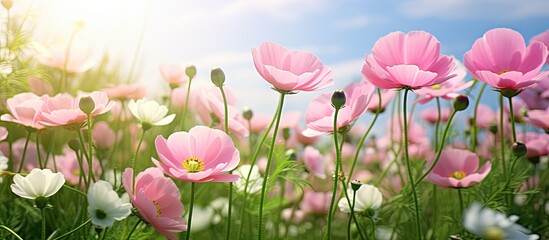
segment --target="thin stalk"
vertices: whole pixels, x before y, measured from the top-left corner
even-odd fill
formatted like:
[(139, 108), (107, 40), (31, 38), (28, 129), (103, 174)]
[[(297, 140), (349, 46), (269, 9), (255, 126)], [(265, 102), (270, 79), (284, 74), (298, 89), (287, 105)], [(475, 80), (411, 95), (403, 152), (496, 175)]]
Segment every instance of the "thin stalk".
[(63, 185), (62, 187), (76, 193), (85, 198), (87, 198), (87, 194), (83, 192), (71, 187), (67, 185)]
[(102, 235), (100, 239), (100, 240), (104, 240), (107, 234), (109, 228), (107, 227), (102, 231)]
[(512, 129), (513, 142), (515, 142), (517, 141), (516, 136), (515, 119), (513, 106), (512, 102), (512, 98), (510, 96), (508, 99), (510, 111), (510, 117)]
[(481, 97), (487, 85), (485, 82), (482, 86), (475, 102), (474, 112), (473, 115), (473, 119), (471, 125), (471, 151), (474, 152), (476, 151), (477, 141), (477, 128), (476, 126), (477, 114), (478, 116), (477, 112)]
[(460, 207), (460, 217), (463, 216), (464, 210), (464, 204), (461, 188), (457, 188), (458, 195), (459, 199)]
[(23, 240), (19, 235), (12, 230), (6, 226), (4, 225), (0, 225), (0, 228), (5, 230), (11, 234), (19, 240)]
[(37, 131), (36, 134), (36, 144), (37, 156), (40, 169), (44, 169), (45, 167), (45, 165), (42, 160), (42, 155), (40, 153), (40, 131)]
[(88, 158), (88, 181), (91, 185), (92, 181), (95, 182), (95, 177), (94, 177), (92, 161), (93, 159), (93, 149), (92, 132), (91, 119), (91, 115), (88, 114), (87, 116), (87, 120), (88, 134), (87, 132), (88, 138), (88, 152), (87, 152), (89, 157)]
[(434, 135), (435, 143), (435, 150), (438, 150), (439, 146), (438, 141), (439, 143), (438, 137), (440, 125), (441, 117), (441, 112), (440, 99), (441, 98), (437, 97), (436, 98), (437, 114), (437, 118), (435, 126), (435, 137)]
[(338, 139), (338, 132), (337, 119), (340, 108), (341, 107), (335, 107), (333, 126), (333, 139), (336, 152), (336, 163), (334, 175), (334, 181), (332, 194), (330, 204), (330, 206), (327, 218), (327, 229), (325, 237), (325, 239), (331, 239), (331, 226), (333, 215), (334, 209), (334, 205), (337, 192), (337, 184), (339, 177), (339, 170), (341, 159), (341, 153), (339, 148)]
[(66, 91), (68, 84), (67, 80), (68, 76), (67, 68), (70, 60), (70, 52), (74, 38), (77, 32), (77, 29), (74, 29), (72, 32), (68, 42), (67, 47), (65, 51), (65, 58), (63, 64), (62, 74), (59, 86), (58, 92)]
[[(141, 219), (138, 219), (138, 220), (131, 230), (128, 236), (127, 236), (126, 240), (130, 240), (131, 237), (134, 232), (137, 228), (140, 223), (142, 222)], [(190, 225), (189, 226), (190, 228)]]
[(192, 79), (189, 79), (186, 96), (185, 104), (182, 115), (180, 122), (180, 129), (183, 130), (184, 130), (184, 126), (185, 120), (188, 110), (188, 104), (190, 95)]
[(64, 238), (67, 237), (80, 229), (91, 222), (91, 219), (89, 219), (77, 227), (66, 233), (54, 239), (55, 240), (59, 240)]
[(507, 176), (506, 166), (505, 155), (505, 145), (504, 132), (504, 128), (503, 103), (503, 95), (500, 94), (499, 98), (500, 112), (500, 119), (499, 123), (500, 127), (499, 126), (498, 132), (500, 136), (500, 150), (502, 162), (503, 172), (504, 172), (504, 176)]
[[(350, 217), (352, 217), (353, 221), (354, 221), (357, 228), (357, 230), (359, 233), (360, 239), (363, 240), (367, 238), (364, 235), (363, 237), (363, 233), (356, 217), (354, 214), (354, 207), (355, 203), (351, 203), (347, 191), (343, 190), (344, 195), (345, 199), (346, 199), (349, 206), (353, 205), (352, 214)], [(341, 181), (341, 185), (342, 184), (344, 189), (349, 185), (345, 185), (345, 181)], [(354, 193), (353, 197), (353, 201), (354, 201), (355, 193)], [(354, 192), (356, 192), (355, 190)]]
[(350, 214), (347, 226), (347, 239), (351, 240), (351, 224), (354, 217), (354, 209), (356, 197), (356, 191), (353, 191), (353, 195), (352, 204), (350, 206)]
[[(263, 219), (264, 203), (266, 195), (266, 191), (269, 173), (272, 161), (274, 150), (277, 135), (280, 122), (284, 99), (286, 93), (281, 91), (277, 108), (276, 115), (275, 113), (276, 118), (272, 140), (270, 145), (264, 177), (262, 184), (261, 194), (259, 206), (258, 233), (258, 240), (261, 240), (263, 237)], [(253, 168), (250, 168), (250, 172), (251, 170)]]
[(375, 240), (376, 238), (376, 224), (375, 220), (371, 217), (368, 217), (368, 219), (370, 219), (372, 223), (372, 235), (373, 237), (371, 238)]
[(416, 184), (419, 184), (434, 168), (438, 162), (440, 158), (446, 139), (448, 133), (451, 126), (451, 122), (453, 119), (456, 113), (455, 109), (451, 114), (449, 118), (445, 129), (443, 133), (443, 135), (441, 139), (440, 145), (438, 148), (436, 157), (433, 163), (429, 168), (416, 182)]
[[(224, 239), (230, 239), (232, 213), (233, 193), (233, 182), (229, 182), (228, 204), (227, 221), (226, 234), (226, 238)], [(228, 107), (227, 100), (225, 92), (223, 88), (223, 86), (219, 86), (222, 95), (224, 107), (224, 129), (226, 134), (229, 135), (229, 120)], [(229, 172), (232, 173), (232, 170)], [(188, 93), (187, 96), (189, 95)]]
[[(133, 171), (132, 182), (135, 183), (135, 179), (137, 174), (136, 165), (137, 167), (137, 156), (138, 154), (143, 141), (146, 130), (143, 128), (138, 144), (134, 155), (132, 158), (132, 167)], [(132, 192), (136, 191), (135, 190), (135, 184), (133, 184), (132, 187)], [(116, 176), (115, 177), (116, 179)]]
[[(88, 162), (88, 157), (85, 145), (83, 136), (80, 130), (81, 129), (77, 130), (77, 134), (79, 138), (80, 146), (80, 151), (79, 153), (83, 155), (86, 159)], [(89, 183), (89, 178), (86, 177), (86, 175), (83, 163), (84, 159), (80, 156), (80, 160), (81, 159), (79, 163), (81, 167), (80, 166), (80, 171), (81, 175), (85, 182), (86, 188), (89, 187), (90, 181)], [(88, 167), (89, 168), (90, 168), (89, 164)]]
[(17, 172), (21, 172), (22, 169), (24, 165), (24, 161), (26, 156), (27, 149), (30, 138), (31, 132), (29, 131), (27, 131), (27, 134), (23, 150), (22, 156), (20, 160), (20, 165), (17, 171)]
[(404, 145), (405, 157), (406, 167), (413, 194), (415, 210), (416, 224), (417, 232), (419, 240), (423, 238), (421, 227), (421, 220), (419, 212), (419, 204), (417, 195), (416, 190), (416, 183), (414, 182), (412, 169), (409, 156), (408, 141), (408, 132), (407, 109), (407, 100), (409, 89), (405, 89), (404, 96), (403, 110), (404, 130)]
[(433, 233), (431, 239), (432, 239), (435, 237), (436, 231), (438, 213), (437, 194), (437, 185), (435, 184), (433, 184), (432, 198), (433, 214), (433, 227), (432, 225)]
[(378, 102), (378, 106), (376, 110), (376, 113), (369, 127), (365, 133), (361, 138), (357, 144), (355, 153), (349, 174), (349, 177), (346, 182), (346, 185), (349, 185), (353, 173), (358, 159), (358, 157), (362, 148), (363, 143), (373, 127), (381, 111), (381, 105), (382, 101), (381, 90), (377, 88)]
[(146, 28), (146, 23), (147, 23), (152, 9), (152, 5), (153, 1), (151, 0), (145, 10), (145, 14), (141, 28), (141, 31), (139, 36), (137, 46), (136, 44), (135, 54), (132, 60), (132, 62), (128, 76), (127, 80), (125, 81), (128, 83), (130, 82), (133, 76), (134, 71), (137, 64), (137, 59), (139, 58), (142, 45)]
[(45, 240), (46, 238), (46, 221), (45, 208), (41, 208), (42, 221), (41, 228), (42, 240)]
[(195, 194), (195, 187), (196, 183), (195, 182), (191, 182), (191, 193), (190, 206), (188, 218), (187, 225), (186, 240), (190, 240), (191, 232), (191, 223), (192, 219), (193, 209)]

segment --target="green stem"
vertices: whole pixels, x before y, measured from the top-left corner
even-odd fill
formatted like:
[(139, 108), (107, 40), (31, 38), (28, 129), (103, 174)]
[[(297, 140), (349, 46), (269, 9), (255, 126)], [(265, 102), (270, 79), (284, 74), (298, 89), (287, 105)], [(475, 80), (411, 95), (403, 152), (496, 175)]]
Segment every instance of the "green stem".
[(358, 161), (358, 157), (362, 148), (363, 143), (373, 127), (381, 111), (381, 105), (382, 101), (381, 90), (377, 88), (378, 102), (378, 108), (376, 109), (376, 113), (369, 127), (359, 141), (356, 147), (355, 155), (354, 156), (350, 171), (349, 172), (349, 177), (346, 182), (346, 185), (349, 185), (352, 176), (357, 162)]
[(41, 208), (42, 222), (41, 227), (42, 225), (42, 232), (41, 230), (42, 235), (40, 236), (42, 236), (42, 240), (45, 240), (46, 238), (46, 221), (45, 208)]
[(351, 224), (354, 217), (354, 208), (356, 196), (356, 191), (353, 191), (353, 197), (352, 204), (350, 206), (350, 214), (347, 226), (347, 239), (351, 240)]
[(433, 233), (431, 239), (436, 239), (436, 234), (437, 220), (438, 214), (437, 195), (437, 185), (435, 184), (433, 184), (432, 197), (432, 201), (431, 201), (433, 208), (433, 220), (432, 227)]
[[(266, 191), (269, 173), (272, 161), (274, 150), (277, 135), (280, 122), (284, 99), (286, 93), (281, 91), (280, 94), (279, 101), (277, 106), (277, 110), (275, 116), (276, 120), (275, 122), (273, 135), (269, 150), (266, 167), (264, 177), (262, 184), (261, 194), (259, 206), (258, 233), (258, 239), (261, 240), (263, 236), (263, 219), (264, 203), (266, 195)], [(249, 171), (251, 172), (252, 167)]]
[[(83, 155), (86, 159), (86, 161), (88, 161), (88, 157), (85, 145), (83, 136), (80, 129), (76, 131), (79, 138), (80, 146), (80, 152), (75, 153), (78, 155), (79, 153)], [(89, 178), (86, 177), (86, 174), (83, 163), (84, 159), (80, 156), (80, 163), (79, 161), (80, 167), (80, 174), (84, 180), (86, 188), (87, 189), (91, 183), (89, 182)], [(88, 167), (89, 168), (90, 168), (89, 164)]]
[(500, 138), (500, 150), (501, 154), (502, 164), (504, 175), (505, 176), (507, 176), (506, 166), (505, 155), (505, 148), (504, 129), (504, 125), (503, 106), (503, 95), (500, 94), (499, 98), (500, 112), (500, 116), (499, 123), (500, 127), (499, 127), (498, 131)]
[(0, 228), (5, 230), (11, 234), (19, 240), (23, 240), (19, 235), (12, 230), (6, 226), (4, 225), (0, 225)]
[(191, 182), (191, 193), (190, 206), (188, 218), (187, 225), (186, 240), (190, 240), (191, 232), (191, 226), (193, 210), (194, 206), (195, 190), (195, 182)]
[(189, 79), (186, 96), (185, 104), (182, 115), (180, 122), (180, 129), (183, 130), (184, 130), (184, 125), (186, 117), (188, 110), (188, 106), (190, 94), (191, 88), (192, 79)]
[(375, 240), (376, 238), (376, 224), (375, 220), (371, 217), (368, 217), (368, 219), (370, 219), (372, 223), (372, 235), (373, 237), (371, 238)]
[(517, 141), (515, 123), (514, 109), (513, 108), (512, 99), (510, 96), (508, 99), (510, 111), (510, 117), (512, 129), (513, 142), (515, 142)]
[(437, 147), (437, 154), (435, 159), (433, 163), (429, 168), (416, 182), (416, 184), (419, 184), (434, 168), (440, 159), (441, 154), (446, 140), (447, 135), (451, 126), (451, 123), (454, 117), (457, 112), (454, 110), (451, 114), (447, 122), (447, 124), (442, 137), (441, 139), (440, 146)]
[(136, 229), (137, 229), (138, 225), (143, 221), (139, 218), (135, 225), (134, 225), (126, 239), (126, 240), (130, 240), (130, 239)]
[[(232, 213), (233, 193), (233, 182), (229, 182), (229, 189), (228, 204), (227, 221), (226, 234), (226, 238), (224, 239), (230, 239)], [(223, 86), (219, 86), (222, 95), (224, 107), (224, 126), (225, 132), (228, 136), (229, 134), (229, 120), (228, 107), (227, 100), (225, 92), (223, 88)], [(232, 170), (229, 172), (232, 173)]]
[(95, 179), (93, 171), (93, 161), (92, 163), (93, 157), (93, 147), (92, 132), (91, 119), (91, 115), (88, 114), (87, 116), (87, 120), (88, 134), (87, 132), (88, 140), (88, 181), (91, 185), (92, 182), (95, 182)]
[(102, 231), (102, 235), (100, 239), (100, 240), (104, 240), (107, 234), (109, 228), (107, 227)]
[(78, 194), (85, 198), (87, 198), (87, 194), (83, 192), (71, 187), (67, 185), (63, 185), (62, 187)]
[(487, 85), (488, 84), (484, 83), (481, 88), (476, 100), (475, 103), (473, 118), (471, 125), (471, 151), (474, 152), (476, 151), (477, 141), (477, 128), (476, 124), (478, 107), (479, 107), (481, 97)]
[(409, 89), (405, 89), (404, 96), (403, 104), (404, 130), (404, 145), (405, 157), (406, 167), (413, 194), (415, 210), (416, 226), (418, 237), (418, 239), (423, 239), (422, 231), (421, 226), (421, 220), (419, 212), (419, 204), (417, 195), (416, 190), (416, 184), (413, 178), (413, 173), (411, 165), (409, 156), (408, 141), (408, 131), (407, 108), (407, 100)]
[(458, 195), (459, 199), (460, 207), (460, 217), (462, 217), (464, 212), (464, 204), (461, 188), (457, 188)]
[(75, 28), (72, 32), (68, 42), (67, 47), (65, 51), (65, 57), (63, 65), (61, 80), (60, 80), (58, 92), (62, 92), (67, 90), (66, 89), (68, 84), (67, 80), (68, 76), (67, 68), (70, 60), (70, 52), (72, 45), (72, 43), (76, 34), (77, 30)]
[[(143, 128), (138, 144), (136, 149), (135, 153), (132, 158), (132, 167), (133, 171), (132, 182), (135, 183), (135, 179), (137, 174), (136, 165), (137, 167), (137, 156), (138, 154), (143, 141), (146, 130)], [(132, 187), (132, 192), (136, 191), (135, 190), (135, 184), (133, 184)]]
[[(435, 126), (435, 137), (434, 135), (435, 141), (435, 150), (438, 150), (439, 146), (438, 142), (439, 142), (438, 137), (440, 124), (441, 118), (441, 112), (440, 99), (441, 98), (437, 97), (436, 98), (437, 114), (437, 118)], [(440, 147), (442, 147), (441, 145)]]
[(91, 222), (91, 219), (89, 219), (83, 223), (74, 229), (73, 229), (70, 231), (54, 239), (55, 240), (59, 240), (64, 238), (67, 237), (80, 229)]
[(327, 218), (327, 229), (325, 239), (331, 239), (331, 225), (334, 212), (334, 205), (337, 192), (337, 184), (339, 177), (339, 168), (341, 160), (341, 153), (339, 148), (338, 139), (338, 134), (339, 130), (337, 124), (337, 119), (340, 108), (339, 107), (335, 107), (333, 126), (333, 139), (336, 152), (336, 164), (334, 174), (334, 181), (332, 194), (330, 204), (330, 206)]
[(24, 161), (26, 156), (27, 149), (30, 138), (31, 132), (29, 131), (27, 131), (27, 134), (23, 150), (22, 156), (20, 160), (20, 164), (18, 170), (16, 171), (20, 173), (22, 170), (24, 165)]
[(45, 165), (42, 160), (42, 155), (40, 153), (40, 131), (37, 131), (36, 134), (36, 144), (37, 156), (40, 169), (44, 169), (45, 167)]
[[(354, 213), (354, 204), (355, 206), (354, 199), (356, 190), (355, 192), (354, 190), (353, 197), (353, 202), (351, 202), (347, 192), (346, 190), (343, 191), (344, 195), (344, 196), (349, 206), (353, 206), (353, 208), (351, 208), (352, 212), (352, 213), (350, 216), (355, 223), (358, 232), (361, 240), (363, 240), (367, 238), (364, 236), (355, 214)], [(346, 186), (344, 181), (341, 181), (342, 186), (343, 184), (343, 189), (344, 189), (348, 186), (347, 184)]]

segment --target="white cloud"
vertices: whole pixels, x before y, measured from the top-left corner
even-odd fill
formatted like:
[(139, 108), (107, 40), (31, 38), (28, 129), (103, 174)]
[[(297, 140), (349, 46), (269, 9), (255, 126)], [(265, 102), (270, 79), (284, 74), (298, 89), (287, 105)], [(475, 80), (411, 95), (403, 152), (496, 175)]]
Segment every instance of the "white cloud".
[(404, 14), (414, 17), (422, 18), (429, 17), (433, 17), (445, 19), (508, 19), (516, 19), (539, 16), (546, 17), (549, 13), (549, 1), (545, 0), (522, 0), (520, 1), (514, 0), (429, 0), (415, 0), (403, 2), (398, 9)]
[(296, 19), (305, 13), (318, 11), (324, 9), (326, 5), (324, 1), (316, 0), (286, 0), (268, 1), (246, 0), (236, 0), (224, 6), (220, 9), (223, 14), (231, 16), (254, 13), (257, 14), (266, 14), (282, 20), (294, 20)]
[(334, 26), (341, 28), (351, 28), (349, 29), (359, 28), (370, 25), (377, 24), (381, 23), (382, 22), (386, 20), (382, 17), (376, 17), (365, 15), (357, 15), (359, 16), (354, 16), (342, 19), (335, 21)]

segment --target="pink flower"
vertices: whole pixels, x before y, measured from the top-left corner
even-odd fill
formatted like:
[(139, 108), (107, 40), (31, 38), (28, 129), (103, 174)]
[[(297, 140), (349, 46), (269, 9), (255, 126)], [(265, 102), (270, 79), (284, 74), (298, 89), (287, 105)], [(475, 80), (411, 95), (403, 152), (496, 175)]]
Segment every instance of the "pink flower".
[[(171, 98), (172, 106), (182, 109), (185, 107), (185, 103), (187, 94), (187, 86), (183, 86), (176, 88), (172, 89)], [(191, 94), (189, 97), (189, 102), (188, 107), (191, 108), (196, 105), (197, 99), (196, 95), (198, 90), (193, 90), (192, 86), (191, 88)], [(199, 96), (202, 93), (198, 93)]]
[[(13, 156), (10, 156), (9, 146), (7, 142), (3, 142), (1, 146), (3, 154), (11, 160), (13, 161), (13, 167), (12, 171), (17, 171), (20, 165), (26, 139), (22, 138), (15, 141), (12, 145), (12, 150)], [(33, 169), (39, 167), (38, 156), (37, 152), (36, 143), (30, 140), (27, 148), (23, 167), (21, 172), (29, 172)], [(40, 153), (43, 161), (46, 157), (46, 153), (44, 152), (44, 148), (41, 144), (40, 149)]]
[(254, 113), (254, 114), (250, 121), (251, 121), (251, 131), (254, 133), (259, 133), (266, 129), (268, 127), (272, 120), (272, 116), (264, 114), (258, 114)]
[(146, 87), (140, 84), (126, 84), (123, 83), (106, 88), (102, 89), (107, 95), (110, 99), (125, 100), (133, 99), (135, 100), (143, 98), (146, 96)]
[(66, 71), (70, 73), (81, 73), (87, 71), (97, 63), (98, 59), (95, 55), (93, 49), (81, 46), (72, 46), (68, 52), (67, 50), (67, 46), (63, 44), (58, 44), (48, 48), (41, 46), (37, 47), (36, 45), (39, 54), (38, 59), (41, 63), (47, 66), (57, 68), (62, 70), (65, 69), (65, 63), (66, 65)]
[(298, 126), (299, 123), (303, 114), (301, 113), (303, 112), (295, 111), (290, 111), (283, 113), (281, 119), (280, 118), (279, 128), (282, 129), (287, 128), (292, 129)]
[(20, 93), (7, 100), (7, 107), (10, 113), (11, 114), (5, 114), (0, 117), (1, 120), (4, 121), (14, 122), (31, 128), (40, 129), (45, 127), (39, 123), (41, 110), (44, 103), (41, 97), (38, 96), (33, 93)]
[[(352, 83), (343, 90), (346, 96), (346, 102), (345, 107), (341, 108), (338, 114), (337, 127), (340, 128), (350, 125), (364, 112), (369, 103), (374, 91), (374, 86), (366, 82), (362, 81), (360, 82)], [(333, 132), (333, 119), (335, 110), (331, 103), (331, 99), (332, 93), (325, 93), (320, 95), (309, 104), (306, 114), (307, 129), (303, 130), (303, 135), (311, 137)]]
[(525, 121), (533, 126), (549, 132), (549, 108), (548, 108), (544, 110), (529, 110), (528, 115), (525, 119)]
[[(382, 89), (381, 92), (381, 106), (380, 113), (385, 111), (386, 107), (398, 92), (392, 89)], [(374, 92), (369, 104), (368, 103), (367, 109), (369, 112), (376, 113), (379, 106), (379, 97), (377, 93), (378, 92)]]
[[(47, 126), (62, 126), (77, 125), (82, 123), (87, 119), (87, 115), (80, 110), (79, 104), (80, 100), (84, 95), (78, 96), (76, 98), (68, 94), (64, 93), (51, 97), (43, 95), (44, 103), (42, 110), (40, 123)], [(95, 91), (87, 95), (92, 98), (96, 106), (90, 114), (91, 116), (95, 116), (103, 114), (110, 110), (113, 106), (115, 102), (109, 102), (106, 92)]]
[(302, 134), (303, 129), (301, 127), (297, 126), (294, 129), (294, 133), (290, 139), (288, 141), (288, 145), (291, 146), (298, 146), (295, 144), (299, 143), (304, 146), (312, 145), (319, 141), (320, 140), (320, 136), (309, 137)]
[(547, 72), (540, 74), (539, 73), (548, 55), (548, 51), (544, 44), (536, 41), (526, 48), (525, 42), (521, 34), (511, 29), (505, 28), (498, 28), (487, 31), (482, 38), (477, 39), (473, 45), (471, 50), (464, 54), (464, 62), (466, 67), (473, 76), (479, 80), (499, 89), (521, 90), (535, 83), (540, 79), (546, 76)]
[[(197, 110), (202, 121), (205, 125), (209, 125), (221, 129), (225, 129), (225, 111), (224, 107), (223, 100), (218, 98), (214, 95), (206, 94), (208, 92), (204, 92), (198, 96), (198, 101), (200, 106)], [(247, 124), (243, 118), (240, 111), (228, 101), (228, 120), (229, 132), (240, 138), (246, 137), (249, 133), (248, 129)], [(209, 90), (214, 90), (213, 88)], [(218, 89), (214, 89), (218, 91)]]
[(110, 128), (109, 124), (103, 121), (100, 121), (95, 123), (92, 130), (92, 135), (94, 142), (94, 146), (100, 149), (107, 149), (113, 146), (114, 145), (115, 135), (114, 131)]
[(8, 130), (4, 127), (0, 127), (0, 141), (1, 141), (5, 140), (8, 136)]
[(517, 134), (517, 140), (521, 141), (525, 144), (527, 148), (527, 152), (526, 157), (528, 158), (539, 157), (549, 155), (549, 134), (542, 134), (534, 132), (528, 132), (525, 134), (520, 134), (522, 133)]
[[(532, 44), (534, 42), (539, 42), (543, 43), (549, 50), (549, 29), (546, 31), (535, 36), (530, 40), (530, 44)], [(546, 63), (549, 64), (549, 54), (546, 60)]]
[(496, 123), (496, 122), (498, 118), (495, 113), (491, 108), (486, 105), (480, 103), (477, 109), (477, 114), (476, 125), (478, 128), (485, 129), (489, 129), (492, 124)]
[[(65, 155), (57, 156), (55, 158), (57, 166), (57, 171), (63, 174), (67, 183), (74, 185), (78, 185), (81, 172), (77, 157), (75, 152), (68, 148), (65, 148), (64, 151)], [(94, 157), (92, 163), (92, 171), (97, 179), (102, 173), (100, 164), (98, 160)], [(84, 158), (82, 167), (85, 173), (86, 178), (89, 170), (87, 161)]]
[(312, 213), (325, 214), (329, 211), (331, 195), (331, 192), (315, 192), (307, 188), (304, 192), (303, 198), (300, 204), (300, 209), (306, 213)]
[(472, 81), (464, 82), (465, 77), (467, 73), (465, 67), (455, 59), (453, 61), (457, 62), (457, 66), (453, 72), (456, 76), (442, 83), (428, 87), (421, 88), (414, 91), (416, 94), (421, 95), (421, 98), (416, 101), (423, 104), (428, 102), (438, 97), (448, 100), (452, 100), (459, 95), (458, 92), (466, 89), (470, 87), (474, 82)]
[(324, 179), (326, 178), (325, 167), (324, 157), (322, 155), (316, 148), (309, 146), (308, 146), (304, 149), (303, 153), (303, 157), (306, 168), (315, 176), (319, 178)]
[[(424, 120), (431, 124), (436, 124), (436, 123), (438, 119), (438, 110), (435, 108), (427, 108), (420, 113), (420, 117)], [(441, 110), (440, 117), (441, 124), (447, 122), (452, 111), (451, 109), (447, 108), (442, 108)]]
[(315, 91), (333, 85), (333, 81), (331, 77), (331, 69), (321, 63), (319, 58), (310, 53), (302, 51), (291, 51), (273, 42), (264, 42), (257, 48), (252, 48), (251, 50), (255, 67), (259, 74), (267, 81), (274, 86), (275, 89), (285, 91)]
[(191, 182), (235, 182), (240, 176), (228, 173), (236, 167), (240, 161), (238, 150), (234, 146), (230, 137), (222, 131), (202, 126), (195, 126), (187, 132), (176, 132), (172, 134), (166, 140), (162, 136), (158, 136), (155, 141), (157, 152), (161, 162), (153, 158), (154, 164), (168, 175), (181, 180)]
[(29, 84), (30, 90), (37, 95), (50, 94), (53, 92), (53, 89), (49, 82), (40, 78), (32, 76), (30, 76), (27, 80)]
[[(514, 117), (515, 121), (520, 123), (525, 121), (524, 120), (525, 114), (527, 114), (529, 110), (528, 107), (524, 101), (523, 101), (519, 98), (512, 98), (513, 109)], [(504, 113), (508, 116), (510, 116), (510, 106), (506, 104), (504, 107), (505, 112)]]
[(183, 67), (177, 64), (174, 64), (162, 63), (159, 67), (160, 72), (163, 78), (172, 86), (178, 86), (183, 83), (189, 81), (188, 77), (185, 73), (185, 71)]
[[(428, 145), (429, 139), (427, 136), (425, 128), (408, 117), (409, 122), (408, 127), (408, 139), (409, 143), (416, 144), (424, 144)], [(404, 128), (404, 120), (403, 116), (399, 115), (392, 118), (392, 121), (389, 122), (388, 131), (386, 132), (391, 133), (392, 131), (392, 140), (395, 141), (401, 141), (399, 140), (405, 136), (403, 132)]]
[(529, 87), (524, 89), (518, 96), (525, 102), (529, 109), (536, 109), (543, 110), (549, 107), (549, 76), (534, 84)]
[(467, 150), (450, 148), (447, 148), (442, 151), (439, 161), (427, 177), (433, 183), (443, 187), (464, 188), (474, 185), (482, 181), (489, 173), (491, 169), (491, 164), (487, 161), (479, 170), (479, 159), (475, 154)]
[(365, 57), (365, 63), (362, 70), (363, 79), (370, 82), (379, 88), (387, 89), (390, 88), (410, 88), (414, 89), (439, 84), (455, 76), (452, 72), (455, 65), (453, 58), (440, 54), (440, 43), (434, 36), (429, 33), (421, 31), (413, 31), (406, 34), (399, 32), (393, 32), (379, 39), (375, 44), (371, 53)]
[[(133, 205), (138, 211), (143, 219), (149, 223), (161, 234), (170, 239), (175, 240), (178, 238), (172, 232), (181, 232), (187, 230), (187, 226), (182, 216), (184, 208), (180, 200), (181, 193), (175, 184), (170, 178), (164, 177), (162, 171), (157, 168), (149, 168), (137, 175), (135, 181), (135, 186), (132, 181), (133, 175), (133, 170), (127, 167), (123, 174), (123, 185)], [(132, 191), (132, 186), (134, 186), (135, 194)]]

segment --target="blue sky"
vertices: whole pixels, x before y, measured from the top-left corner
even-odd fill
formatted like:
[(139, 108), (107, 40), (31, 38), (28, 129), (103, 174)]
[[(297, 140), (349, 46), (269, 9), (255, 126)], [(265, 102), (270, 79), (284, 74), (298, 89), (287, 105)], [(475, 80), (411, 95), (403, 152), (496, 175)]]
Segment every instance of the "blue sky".
[[(226, 73), (228, 87), (232, 88), (239, 94), (240, 106), (249, 106), (258, 112), (267, 113), (274, 112), (277, 96), (257, 73), (253, 65), (250, 49), (267, 40), (275, 41), (291, 49), (300, 49), (312, 52), (321, 58), (323, 63), (332, 67), (336, 86), (323, 91), (332, 91), (342, 87), (354, 80), (359, 80), (364, 55), (368, 53), (377, 39), (393, 31), (425, 30), (436, 36), (442, 44), (442, 52), (460, 59), (476, 39), (482, 36), (487, 30), (498, 27), (509, 27), (521, 32), (527, 41), (535, 35), (549, 29), (549, 0), (421, 0), (395, 1), (357, 0), (285, 0), (269, 1), (247, 0), (221, 1), (161, 0), (121, 0), (115, 1), (53, 0), (36, 3), (38, 35), (49, 41), (62, 41), (68, 37), (74, 20), (83, 19), (87, 25), (77, 36), (76, 41), (85, 43), (100, 52), (109, 51), (113, 57), (123, 62), (126, 67), (131, 64), (142, 27), (145, 31), (137, 69), (139, 80), (151, 88), (149, 95), (158, 97), (167, 89), (158, 72), (158, 65), (163, 62), (179, 63), (183, 65), (194, 64), (199, 69), (197, 82), (209, 83), (209, 70), (214, 67), (221, 67)], [(303, 110), (316, 93), (301, 93), (288, 98), (287, 110)]]

